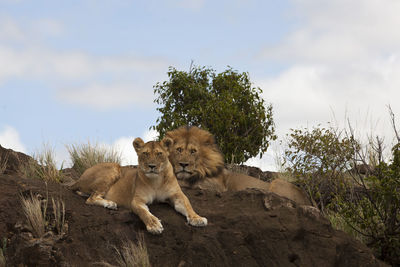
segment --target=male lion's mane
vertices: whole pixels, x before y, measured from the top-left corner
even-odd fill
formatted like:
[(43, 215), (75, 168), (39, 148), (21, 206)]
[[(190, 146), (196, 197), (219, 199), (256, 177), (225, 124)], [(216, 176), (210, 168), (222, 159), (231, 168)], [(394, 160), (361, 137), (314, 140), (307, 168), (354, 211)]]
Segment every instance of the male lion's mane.
[(191, 126), (186, 126), (178, 128), (172, 131), (167, 132), (166, 137), (171, 138), (175, 142), (179, 140), (186, 140), (186, 142), (194, 142), (200, 145), (197, 146), (199, 155), (198, 159), (196, 163), (196, 173), (186, 181), (190, 184), (193, 184), (200, 180), (207, 178), (215, 177), (220, 175), (225, 169), (224, 158), (217, 144), (216, 144), (214, 136), (207, 131), (202, 130), (197, 127)]

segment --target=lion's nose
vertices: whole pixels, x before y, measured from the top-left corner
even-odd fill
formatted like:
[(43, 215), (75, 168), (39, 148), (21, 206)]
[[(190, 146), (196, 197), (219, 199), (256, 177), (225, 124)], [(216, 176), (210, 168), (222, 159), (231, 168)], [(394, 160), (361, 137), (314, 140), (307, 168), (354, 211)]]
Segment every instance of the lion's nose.
[(180, 166), (184, 168), (188, 166), (190, 164), (186, 162), (179, 162)]
[(156, 165), (154, 164), (148, 164), (148, 167), (152, 170), (154, 170), (156, 167)]

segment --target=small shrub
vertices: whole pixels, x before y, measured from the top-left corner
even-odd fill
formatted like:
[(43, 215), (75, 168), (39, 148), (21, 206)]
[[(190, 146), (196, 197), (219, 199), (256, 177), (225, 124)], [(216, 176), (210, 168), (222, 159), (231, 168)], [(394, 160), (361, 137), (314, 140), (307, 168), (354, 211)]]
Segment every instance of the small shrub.
[(41, 238), (45, 234), (46, 230), (46, 226), (48, 223), (46, 220), (47, 205), (47, 201), (43, 201), (43, 208), (42, 203), (37, 194), (35, 197), (32, 193), (27, 197), (21, 197), (22, 208), (27, 220), (28, 225), (35, 237)]
[(121, 164), (121, 153), (113, 149), (109, 149), (103, 146), (96, 144), (94, 145), (89, 142), (87, 144), (75, 145), (71, 145), (67, 146), (73, 166), (71, 167), (76, 170), (80, 176), (87, 169), (99, 163), (110, 162)]
[(46, 181), (61, 182), (63, 178), (62, 172), (58, 170), (56, 164), (55, 157), (53, 149), (49, 148), (46, 145), (42, 151), (33, 155), (33, 159), (31, 160), (23, 167), (23, 171), (26, 177), (31, 178), (36, 178), (41, 179)]
[(317, 203), (318, 207), (323, 211), (330, 202), (334, 194), (338, 193), (345, 182), (344, 175), (344, 171), (350, 168), (359, 146), (357, 142), (351, 137), (342, 137), (340, 132), (332, 128), (321, 128), (317, 127), (312, 129), (299, 129), (293, 130), (289, 136), (288, 147), (285, 151), (285, 163), (287, 170), (295, 176), (296, 182), (304, 188), (313, 202)]
[(150, 266), (149, 258), (147, 248), (144, 239), (143, 233), (138, 234), (138, 241), (136, 245), (131, 241), (125, 241), (122, 246), (120, 250), (116, 248), (115, 249), (117, 253), (117, 262), (119, 266), (124, 267), (146, 267)]
[(345, 220), (348, 225), (360, 234), (365, 237), (367, 245), (374, 249), (379, 258), (395, 266), (400, 266), (400, 143), (392, 147), (393, 159), (389, 165), (382, 161), (376, 168), (373, 175), (362, 177), (358, 177), (364, 189), (361, 194), (355, 194), (351, 201), (341, 195), (336, 196), (336, 203), (335, 207)]

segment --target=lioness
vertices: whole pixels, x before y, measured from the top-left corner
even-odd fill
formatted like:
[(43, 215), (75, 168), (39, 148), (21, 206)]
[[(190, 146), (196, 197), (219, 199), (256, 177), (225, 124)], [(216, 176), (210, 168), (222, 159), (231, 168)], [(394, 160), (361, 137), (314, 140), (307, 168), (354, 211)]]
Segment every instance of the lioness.
[(163, 227), (159, 219), (150, 212), (147, 205), (155, 201), (169, 201), (174, 207), (176, 211), (184, 215), (190, 225), (197, 226), (207, 226), (207, 219), (196, 214), (193, 209), (188, 199), (184, 194), (181, 189), (174, 174), (172, 166), (168, 159), (168, 146), (172, 145), (172, 139), (166, 138), (159, 142), (152, 141), (145, 144), (141, 138), (137, 138), (132, 142), (138, 156), (138, 168), (122, 167), (115, 163), (104, 163), (98, 164), (86, 170), (75, 184), (70, 186), (80, 194), (86, 194), (90, 196), (86, 201), (87, 204), (97, 205), (112, 209), (116, 209), (117, 205), (129, 208), (140, 217), (146, 226), (147, 231), (154, 234), (159, 234), (163, 231)]
[(189, 127), (185, 126), (166, 133), (166, 138), (173, 139), (173, 144), (169, 146), (169, 159), (172, 164), (177, 177), (181, 186), (196, 188), (215, 190), (221, 192), (228, 191), (237, 191), (249, 188), (255, 188), (264, 189), (290, 199), (301, 205), (310, 205), (310, 202), (302, 190), (296, 186), (282, 179), (274, 179), (271, 183), (267, 183), (253, 177), (228, 171), (225, 167), (224, 163), (224, 159), (218, 147), (212, 134), (195, 126)]

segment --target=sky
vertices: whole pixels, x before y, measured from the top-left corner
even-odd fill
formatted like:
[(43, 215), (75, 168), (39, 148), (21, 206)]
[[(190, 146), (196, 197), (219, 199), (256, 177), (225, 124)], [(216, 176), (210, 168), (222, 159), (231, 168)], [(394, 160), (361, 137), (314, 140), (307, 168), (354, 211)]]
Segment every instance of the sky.
[(380, 135), (390, 142), (393, 137), (388, 110), (390, 104), (400, 126), (400, 33), (400, 1), (396, 0), (234, 0), (226, 1), (190, 0), (139, 1), (119, 0), (82, 0), (56, 1), (0, 0), (0, 145), (32, 155), (47, 145), (53, 148), (59, 163), (70, 164), (66, 145), (93, 142), (119, 149), (123, 157), (123, 164), (135, 164), (137, 160), (131, 142), (137, 136), (149, 141), (158, 135), (149, 129), (160, 115), (154, 102), (153, 85), (166, 80), (169, 66), (188, 71), (192, 60), (197, 65), (210, 67), (221, 73), (229, 66), (240, 72), (248, 72), (253, 85), (263, 90), (262, 97), (272, 104), (278, 139), (263, 158), (252, 158), (246, 163), (267, 170), (277, 170), (276, 157), (283, 153), (280, 143), (293, 128), (321, 126), (330, 122), (344, 128), (348, 119), (360, 136)]

